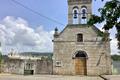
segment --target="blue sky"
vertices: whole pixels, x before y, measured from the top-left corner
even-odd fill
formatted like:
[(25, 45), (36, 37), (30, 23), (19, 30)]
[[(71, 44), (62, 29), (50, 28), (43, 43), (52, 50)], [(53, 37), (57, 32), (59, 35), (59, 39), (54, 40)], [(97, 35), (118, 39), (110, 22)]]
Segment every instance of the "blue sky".
[[(28, 21), (32, 27), (34, 27), (40, 25), (44, 25), (44, 27), (47, 31), (48, 30), (54, 29), (55, 26), (60, 26), (61, 28), (61, 25), (57, 24), (46, 19), (35, 14), (20, 6), (14, 3), (10, 0), (0, 0), (0, 19), (2, 19), (7, 16), (21, 17)], [(57, 20), (62, 23), (65, 24), (67, 23), (67, 1), (65, 0), (16, 0), (23, 4), (42, 14), (51, 18)]]
[[(2, 47), (4, 53), (8, 53), (9, 52), (11, 48), (18, 50), (18, 52), (23, 51), (41, 51), (45, 52), (45, 50), (48, 52), (52, 52), (53, 47), (51, 42), (54, 28), (57, 26), (59, 28), (60, 32), (65, 26), (59, 24), (48, 20), (40, 16), (39, 16), (15, 3), (11, 0), (0, 0), (0, 27), (1, 31), (0, 35), (3, 37), (1, 37)], [(66, 25), (67, 23), (67, 15), (68, 9), (67, 0), (15, 0), (34, 10), (50, 18), (62, 23), (62, 24)], [(102, 7), (105, 3), (105, 2), (109, 0), (105, 0), (104, 2), (101, 2), (101, 0), (93, 1), (93, 14), (95, 14), (99, 15), (98, 10), (98, 8)], [(112, 44), (112, 46), (112, 47), (116, 47), (113, 44), (116, 44), (116, 40), (114, 40)], [(113, 48), (113, 52), (117, 53), (115, 48)], [(32, 40), (28, 40), (29, 37)], [(48, 47), (51, 47), (49, 50)], [(113, 36), (114, 36), (113, 32), (112, 35)], [(111, 31), (114, 32), (115, 30)], [(23, 35), (25, 36), (20, 36)], [(99, 26), (101, 26), (100, 24)], [(46, 46), (47, 44), (47, 48)], [(27, 35), (24, 35), (25, 34)], [(44, 41), (45, 40), (47, 41)]]
[[(33, 28), (39, 25), (43, 25), (46, 30), (51, 30), (55, 28), (57, 26), (62, 29), (63, 29), (64, 26), (58, 24), (54, 22), (48, 20), (42, 17), (35, 14), (13, 2), (11, 1), (13, 0), (0, 0), (0, 19), (1, 21), (4, 17), (8, 16), (21, 17), (28, 21)], [(16, 0), (21, 3), (38, 12), (44, 15), (60, 22), (66, 25), (67, 23), (67, 9), (68, 5), (67, 4), (67, 0)], [(93, 5), (93, 13), (98, 14), (97, 9), (103, 5), (104, 5), (104, 2), (101, 2), (101, 0), (97, 0), (96, 3), (94, 0)]]

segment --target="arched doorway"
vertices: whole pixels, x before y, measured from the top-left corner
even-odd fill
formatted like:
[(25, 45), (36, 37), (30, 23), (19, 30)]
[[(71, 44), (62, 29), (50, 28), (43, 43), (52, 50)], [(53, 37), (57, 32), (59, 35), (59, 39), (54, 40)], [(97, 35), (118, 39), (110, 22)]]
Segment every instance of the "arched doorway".
[(78, 75), (87, 75), (87, 67), (86, 63), (87, 55), (84, 51), (77, 51), (74, 56), (75, 66), (75, 74)]

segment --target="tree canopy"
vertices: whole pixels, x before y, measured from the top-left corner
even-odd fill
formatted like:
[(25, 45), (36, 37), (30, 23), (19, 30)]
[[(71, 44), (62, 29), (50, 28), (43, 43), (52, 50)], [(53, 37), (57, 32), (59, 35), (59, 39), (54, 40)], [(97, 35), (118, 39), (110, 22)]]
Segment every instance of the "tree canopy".
[(112, 1), (107, 1), (104, 6), (104, 7), (99, 9), (98, 11), (99, 11), (101, 15), (100, 16), (96, 15), (91, 15), (91, 17), (89, 21), (88, 22), (89, 25), (93, 25), (93, 24), (105, 22), (104, 26), (103, 27), (104, 30), (109, 30), (113, 28), (114, 26), (116, 28), (117, 32), (116, 37), (118, 41), (118, 49), (120, 49), (120, 0), (110, 0)]

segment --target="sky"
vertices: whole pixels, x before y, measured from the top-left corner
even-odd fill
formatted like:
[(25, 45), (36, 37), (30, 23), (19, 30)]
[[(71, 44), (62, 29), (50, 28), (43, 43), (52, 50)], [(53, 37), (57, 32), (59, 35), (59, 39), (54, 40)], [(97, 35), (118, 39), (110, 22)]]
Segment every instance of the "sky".
[[(17, 52), (27, 52), (31, 51), (38, 52), (53, 52), (53, 45), (52, 41), (55, 27), (58, 27), (59, 31), (63, 30), (65, 26), (66, 24), (67, 26), (67, 19), (68, 9), (67, 0), (15, 0), (26, 6), (39, 13), (43, 15), (59, 22), (60, 23), (65, 24), (63, 25), (59, 24), (55, 22), (49, 20), (26, 9), (15, 3), (11, 0), (0, 0), (0, 40), (2, 43), (2, 50), (3, 54), (6, 54), (12, 50), (10, 49), (13, 49)], [(117, 42), (115, 38), (114, 37), (115, 33), (115, 29), (111, 30), (110, 29), (112, 41), (111, 42), (111, 53), (113, 54), (117, 54), (117, 50), (116, 46)], [(106, 0), (103, 2), (100, 1), (102, 0), (96, 0), (98, 1), (93, 1), (93, 11), (92, 9), (93, 14), (95, 14), (99, 15), (99, 14), (97, 10), (104, 5), (107, 0)], [(96, 26), (101, 26), (99, 27), (101, 30), (101, 27), (103, 24), (99, 24)]]

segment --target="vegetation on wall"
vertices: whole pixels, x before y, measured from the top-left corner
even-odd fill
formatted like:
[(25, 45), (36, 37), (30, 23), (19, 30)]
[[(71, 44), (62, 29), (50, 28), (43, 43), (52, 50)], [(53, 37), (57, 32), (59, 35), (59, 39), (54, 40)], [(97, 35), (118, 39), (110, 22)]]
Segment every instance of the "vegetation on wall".
[(46, 56), (48, 57), (43, 56), (42, 55), (41, 60), (52, 60), (52, 56)]

